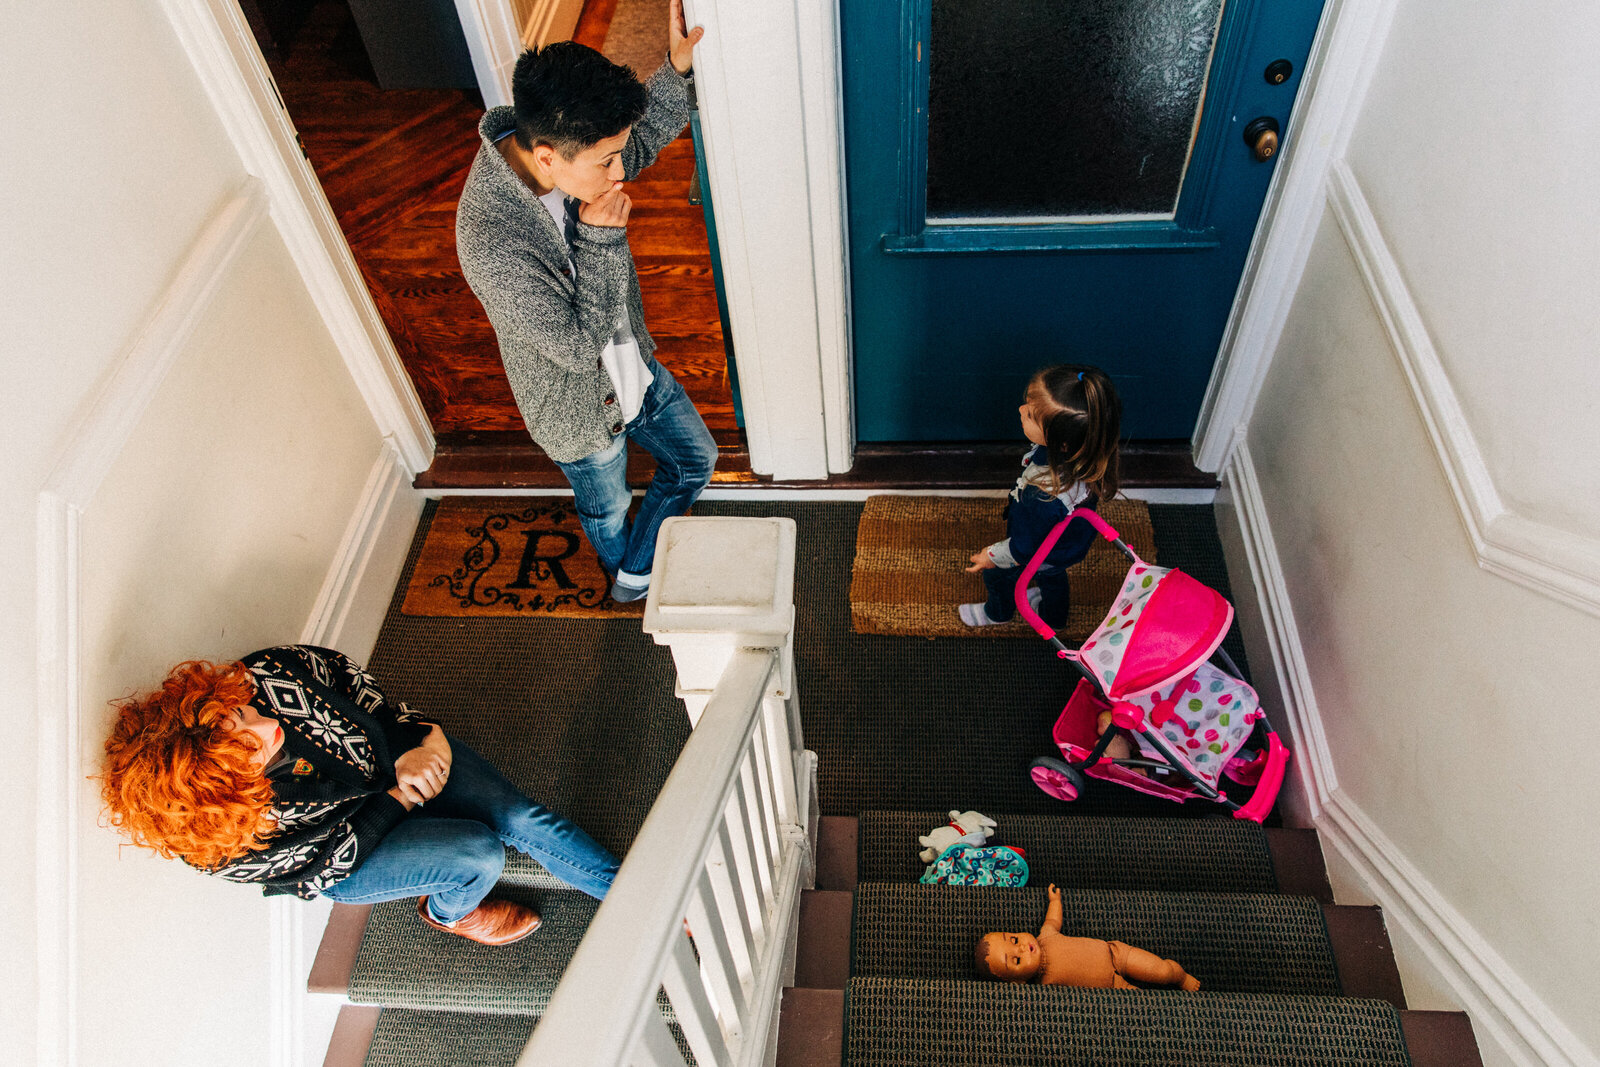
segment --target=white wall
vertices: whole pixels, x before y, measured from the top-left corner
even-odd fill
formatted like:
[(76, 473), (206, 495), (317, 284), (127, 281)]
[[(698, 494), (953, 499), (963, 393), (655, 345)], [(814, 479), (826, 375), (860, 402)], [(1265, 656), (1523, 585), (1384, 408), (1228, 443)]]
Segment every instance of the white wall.
[[(0, 50), (0, 126), (6, 130), (0, 314), (7, 417), (7, 476), (0, 491), (1, 672), (8, 769), (0, 834), (0, 913), (5, 916), (0, 1018), (9, 1063), (211, 1064), (224, 1047), (231, 1063), (293, 1062), (293, 1052), (271, 1040), (270, 909), (254, 890), (218, 882), (126, 847), (99, 823), (94, 788), (81, 777), (94, 770), (111, 698), (150, 686), (179, 658), (231, 656), (313, 632), (354, 634), (353, 653), (369, 651), (375, 599), (354, 589), (364, 575), (392, 586), (396, 537), (415, 516), (415, 502), (395, 489), (395, 459), (268, 213), (263, 187), (250, 179), (158, 6), (67, 1), (11, 9)], [(64, 665), (55, 643), (81, 658)]]
[[(1600, 609), (1582, 569), (1600, 556), (1600, 361), (1596, 361), (1600, 249), (1593, 205), (1600, 119), (1591, 58), (1600, 47), (1600, 13), (1584, 0), (1469, 6), (1436, 0), (1400, 0), (1343, 158), (1333, 163), (1322, 220), (1240, 449), (1225, 473), (1231, 510), (1223, 519), (1234, 572), (1253, 568), (1252, 657), (1282, 681), (1276, 698), (1302, 722), (1299, 801), (1323, 829), (1341, 899), (1384, 903), (1413, 1007), (1469, 1009), (1488, 1064), (1593, 1063), (1600, 1048), (1600, 911), (1600, 822), (1593, 817), (1591, 735), (1600, 703), (1592, 682)], [(1483, 569), (1507, 524), (1531, 531), (1524, 568), (1508, 576)], [(1579, 566), (1529, 576), (1558, 556)]]

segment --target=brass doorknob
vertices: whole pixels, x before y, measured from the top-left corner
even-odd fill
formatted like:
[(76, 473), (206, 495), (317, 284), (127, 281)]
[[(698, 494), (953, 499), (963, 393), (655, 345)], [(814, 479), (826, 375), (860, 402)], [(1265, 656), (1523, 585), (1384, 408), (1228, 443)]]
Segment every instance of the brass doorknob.
[(1256, 160), (1263, 162), (1273, 157), (1279, 149), (1279, 127), (1276, 120), (1268, 116), (1262, 116), (1251, 121), (1244, 127), (1244, 139)]

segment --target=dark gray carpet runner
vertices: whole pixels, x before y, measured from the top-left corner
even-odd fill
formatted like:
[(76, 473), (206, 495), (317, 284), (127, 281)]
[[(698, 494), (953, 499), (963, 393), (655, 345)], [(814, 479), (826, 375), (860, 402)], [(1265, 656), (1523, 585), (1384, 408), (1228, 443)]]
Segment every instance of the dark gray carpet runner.
[(419, 1011), (400, 1008), (386, 1008), (380, 1015), (364, 1067), (512, 1067), (526, 1044), (536, 1022), (534, 1017), (523, 1015), (478, 1015), (455, 1012)]
[[(921, 809), (872, 814), (862, 822), (863, 880), (912, 881), (921, 870), (913, 840), (952, 806), (1006, 814), (1000, 838), (1027, 846), (1039, 886), (1052, 879), (1071, 889), (1073, 924), (1178, 958), (1209, 983), (1201, 995), (1084, 991), (877, 978), (852, 983), (849, 1063), (876, 1065), (1028, 1063), (1404, 1065), (1392, 1008), (1318, 997), (1229, 994), (1222, 988), (1288, 988), (1335, 991), (1337, 980), (1322, 949), (1321, 917), (1293, 899), (1242, 897), (1242, 910), (1207, 910), (1217, 890), (1270, 894), (1276, 885), (1259, 828), (1227, 820), (1115, 818), (1216, 813), (1212, 805), (1177, 805), (1094, 783), (1070, 808), (1042, 794), (1026, 777), (1028, 761), (1051, 750), (1048, 733), (1075, 679), (1041, 641), (942, 641), (853, 635), (849, 626), (848, 585), (859, 504), (756, 502), (698, 504), (697, 515), (787, 515), (798, 522), (796, 663), (807, 745), (819, 753), (822, 813), (852, 815), (867, 809)], [(689, 732), (668, 655), (631, 620), (451, 619), (404, 616), (398, 611), (403, 579), (370, 664), (393, 698), (409, 702), (499, 765), (520, 788), (573, 819), (619, 855), (629, 846)], [(352, 999), (384, 1005), (368, 1067), (494, 1067), (513, 1063), (596, 907), (519, 855), (511, 857), (504, 880), (506, 894), (534, 903), (546, 917), (542, 931), (521, 944), (491, 950), (424, 928), (407, 901), (375, 907), (352, 982)], [(921, 886), (863, 886), (866, 925), (907, 924), (899, 935), (925, 945), (949, 941), (949, 958), (966, 965), (978, 926), (1007, 919), (1035, 928), (1043, 913), (1042, 890), (1023, 890), (1006, 904), (934, 891), (926, 912), (898, 900)], [(1154, 505), (1150, 509), (1161, 559), (1227, 592), (1210, 508)], [(1093, 893), (1106, 888), (1191, 891), (1189, 904), (1149, 892)], [(921, 950), (928, 971), (949, 974), (942, 950)], [(1344, 1052), (1323, 1045), (1342, 1034)], [(1228, 648), (1243, 662), (1236, 633)]]
[[(364, 1067), (514, 1067), (538, 1020), (527, 1015), (487, 1015), (392, 1008), (381, 1011)], [(691, 1065), (695, 1062), (679, 1028), (672, 1024), (671, 1031), (681, 1053)]]
[(856, 978), (847, 989), (846, 1062), (850, 1067), (1399, 1067), (1411, 1067), (1396, 1009), (1385, 1002), (1345, 998), (1154, 991), (1094, 990), (976, 982)]
[[(1265, 834), (1257, 824), (1231, 819), (1157, 819), (1104, 816), (1098, 817), (1017, 815), (986, 812), (999, 826), (990, 843), (1017, 846), (1025, 851), (1031, 883), (1043, 886), (1053, 882), (1063, 888), (1123, 888), (1271, 893), (1278, 887)], [(915, 882), (927, 866), (919, 857), (918, 838), (946, 823), (948, 812), (866, 812), (860, 815), (858, 876), (861, 881)]]
[(512, 945), (489, 947), (421, 925), (413, 901), (397, 901), (373, 907), (350, 987), (350, 998), (358, 1003), (449, 1009), (480, 1013), (515, 1013), (540, 1015), (599, 904), (591, 897), (569, 889), (534, 892), (522, 890), (499, 891), (499, 895), (535, 904), (545, 922), (536, 934)]
[[(1284, 993), (1335, 996), (1342, 992), (1320, 905), (1310, 898), (1270, 894), (1165, 893), (1123, 890), (1062, 890), (1064, 935), (1121, 941), (1178, 962), (1210, 992)], [(855, 896), (852, 977), (971, 979), (973, 945), (987, 932), (1038, 931), (1048, 906), (1045, 887), (1007, 888), (870, 883), (859, 885)]]

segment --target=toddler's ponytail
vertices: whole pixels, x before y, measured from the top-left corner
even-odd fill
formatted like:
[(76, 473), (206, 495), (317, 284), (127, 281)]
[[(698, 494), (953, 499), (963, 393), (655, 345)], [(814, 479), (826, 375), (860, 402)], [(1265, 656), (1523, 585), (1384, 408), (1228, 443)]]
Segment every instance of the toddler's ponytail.
[(1045, 430), (1048, 463), (1058, 492), (1075, 482), (1082, 482), (1103, 502), (1115, 496), (1119, 488), (1118, 458), (1120, 438), (1121, 401), (1109, 376), (1097, 367), (1065, 364), (1042, 369), (1030, 384), (1029, 395), (1035, 404), (1035, 415)]

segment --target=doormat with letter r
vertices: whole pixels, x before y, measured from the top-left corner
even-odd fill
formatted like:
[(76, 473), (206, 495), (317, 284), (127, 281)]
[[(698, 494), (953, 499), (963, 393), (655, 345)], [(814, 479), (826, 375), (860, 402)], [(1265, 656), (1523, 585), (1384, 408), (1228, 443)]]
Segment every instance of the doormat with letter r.
[[(976, 628), (964, 626), (957, 613), (958, 604), (987, 599), (981, 575), (965, 572), (973, 552), (1004, 538), (1003, 499), (888, 495), (869, 497), (859, 519), (850, 594), (852, 628), (856, 633), (932, 637), (962, 636), (1038, 638), (1018, 614), (1008, 623)], [(1130, 565), (1128, 558), (1099, 537), (1086, 558), (1068, 571), (1072, 602), (1069, 624), (1060, 637), (1071, 646), (1083, 641), (1105, 617)], [(1098, 508), (1101, 514), (1146, 562), (1155, 562), (1154, 534), (1147, 505), (1143, 501), (1115, 500)]]
[(415, 565), (401, 609), (406, 615), (464, 617), (558, 617), (609, 618), (642, 616), (645, 600), (620, 605), (609, 597), (609, 581), (582, 529), (571, 498), (485, 497), (445, 497), (436, 508)]

